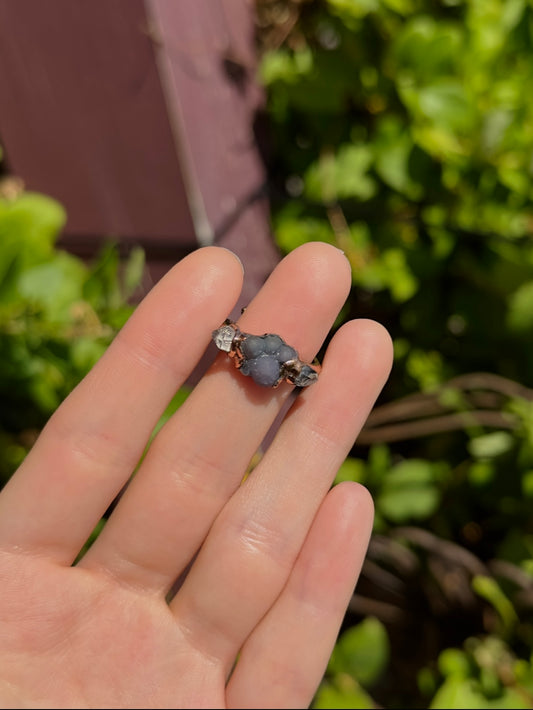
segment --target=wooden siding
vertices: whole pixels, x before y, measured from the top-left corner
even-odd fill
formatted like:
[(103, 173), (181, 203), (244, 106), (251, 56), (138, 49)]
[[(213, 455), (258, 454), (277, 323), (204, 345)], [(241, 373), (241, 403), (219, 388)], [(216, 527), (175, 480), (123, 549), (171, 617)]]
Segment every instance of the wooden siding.
[(240, 306), (247, 303), (280, 257), (270, 235), (268, 203), (262, 191), (266, 178), (254, 135), (255, 113), (263, 98), (255, 80), (253, 3), (245, 0), (51, 0), (0, 0), (0, 142), (6, 152), (8, 171), (21, 177), (28, 187), (52, 195), (64, 203), (69, 217), (62, 242), (72, 251), (89, 256), (102, 241), (111, 237), (126, 247), (140, 243), (146, 250), (154, 280), (182, 255), (202, 244), (217, 243), (238, 252), (248, 273)]

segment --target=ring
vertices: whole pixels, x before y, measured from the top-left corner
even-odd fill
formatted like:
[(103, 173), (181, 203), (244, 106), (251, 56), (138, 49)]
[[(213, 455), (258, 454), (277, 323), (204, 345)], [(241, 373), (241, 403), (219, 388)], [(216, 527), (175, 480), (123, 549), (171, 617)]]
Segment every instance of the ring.
[(306, 363), (299, 359), (297, 351), (286, 343), (279, 335), (267, 333), (263, 335), (254, 335), (242, 332), (237, 325), (228, 318), (220, 327), (212, 332), (212, 338), (218, 349), (228, 354), (234, 361), (235, 365), (243, 375), (249, 376), (259, 385), (266, 387), (277, 387), (281, 382), (285, 381), (298, 387), (306, 387), (315, 382), (318, 378), (320, 366)]

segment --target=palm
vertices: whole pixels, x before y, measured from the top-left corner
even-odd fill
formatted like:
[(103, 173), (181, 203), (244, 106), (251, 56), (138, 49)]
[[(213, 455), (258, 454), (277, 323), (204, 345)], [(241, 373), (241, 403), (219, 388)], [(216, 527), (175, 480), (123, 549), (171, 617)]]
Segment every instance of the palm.
[[(382, 328), (371, 321), (352, 322), (340, 330), (329, 348), (320, 379), (301, 396), (253, 474), (241, 485), (246, 467), (290, 391), (286, 384), (275, 390), (262, 388), (237, 373), (223, 356), (218, 359), (180, 410), (161, 430), (96, 542), (77, 564), (73, 563), (93, 527), (131, 475), (162, 410), (205, 349), (211, 332), (230, 311), (238, 294), (240, 272), (234, 257), (224, 250), (207, 247), (184, 259), (149, 295), (97, 366), (58, 410), (21, 467), (0, 495), (0, 705), (41, 707), (302, 707), (310, 702), (323, 673), (366, 548), (373, 513), (368, 495), (357, 485), (344, 484), (329, 491), (335, 472), (351, 447), (387, 375), (391, 348)], [(295, 251), (282, 262), (245, 313), (242, 327), (249, 332), (280, 332), (306, 358), (311, 359), (345, 299), (350, 282), (346, 260), (330, 246), (312, 244)], [(184, 581), (171, 599), (168, 594), (181, 574)]]
[(225, 677), (220, 667), (217, 673), (210, 660), (195, 650), (180, 631), (166, 605), (137, 591), (121, 587), (111, 580), (78, 569), (74, 574), (47, 561), (28, 559), (13, 555), (2, 559), (2, 610), (0, 667), (5, 671), (11, 667), (13, 658), (28, 659), (19, 665), (2, 694), (3, 705), (38, 707), (203, 707), (223, 707)]

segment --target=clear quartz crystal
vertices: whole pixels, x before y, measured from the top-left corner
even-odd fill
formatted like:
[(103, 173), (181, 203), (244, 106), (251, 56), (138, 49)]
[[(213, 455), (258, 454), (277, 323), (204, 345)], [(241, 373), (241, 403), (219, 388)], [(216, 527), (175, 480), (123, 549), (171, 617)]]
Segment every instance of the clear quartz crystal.
[(212, 337), (218, 349), (225, 352), (230, 352), (234, 338), (235, 338), (236, 332), (234, 328), (228, 325), (225, 325), (212, 332)]

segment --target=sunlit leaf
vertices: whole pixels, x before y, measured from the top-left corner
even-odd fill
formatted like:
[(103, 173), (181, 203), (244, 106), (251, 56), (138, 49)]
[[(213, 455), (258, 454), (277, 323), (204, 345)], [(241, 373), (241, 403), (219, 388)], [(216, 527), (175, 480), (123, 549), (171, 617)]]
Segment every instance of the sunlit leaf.
[(529, 331), (533, 330), (533, 280), (521, 285), (509, 299), (507, 319), (509, 325), (513, 330), (520, 331)]
[(315, 710), (330, 710), (331, 708), (342, 709), (372, 710), (376, 705), (370, 695), (355, 681), (351, 679), (336, 679), (337, 683), (327, 682), (323, 682), (316, 695), (311, 707)]
[(438, 659), (438, 667), (441, 674), (445, 676), (452, 676), (462, 678), (469, 678), (472, 673), (472, 664), (466, 653), (462, 649), (449, 648), (441, 652)]
[(323, 155), (316, 164), (310, 167), (305, 175), (305, 194), (312, 199), (328, 203), (338, 200), (353, 198), (361, 200), (367, 200), (375, 194), (377, 187), (375, 181), (368, 175), (368, 171), (373, 161), (373, 155), (369, 147), (362, 145), (343, 145), (336, 155)]
[(393, 467), (389, 474), (384, 478), (382, 486), (376, 501), (376, 506), (380, 513), (391, 521), (401, 523), (411, 520), (427, 518), (436, 510), (440, 500), (440, 493), (437, 483), (441, 468), (427, 461), (414, 459), (401, 462)]
[(76, 258), (64, 252), (59, 252), (54, 260), (29, 268), (22, 273), (18, 281), (18, 289), (21, 297), (25, 298), (36, 307), (41, 308), (46, 312), (46, 317), (52, 321), (57, 320), (70, 320), (70, 307), (76, 301), (82, 298), (83, 285), (87, 270), (83, 263)]
[[(444, 682), (435, 695), (429, 706), (430, 710), (438, 710), (442, 709), (453, 710), (458, 709), (471, 710), (487, 708), (493, 707), (488, 699), (478, 690), (471, 679), (465, 679), (452, 675)], [(502, 707), (498, 705), (494, 707)]]
[(365, 687), (372, 686), (379, 678), (384, 671), (388, 663), (390, 650), (388, 636), (384, 626), (377, 618), (369, 617), (357, 625), (344, 632), (336, 646), (330, 660), (329, 669), (332, 673), (346, 673), (350, 675)]
[(514, 445), (515, 441), (511, 433), (504, 431), (497, 431), (475, 437), (469, 441), (468, 446), (469, 452), (476, 458), (486, 458), (490, 459), (503, 454), (510, 450)]
[(335, 484), (344, 481), (354, 481), (363, 483), (366, 478), (365, 464), (362, 460), (351, 457), (348, 457), (341, 465), (335, 479)]
[(505, 628), (508, 632), (516, 622), (518, 617), (513, 605), (496, 581), (496, 580), (490, 577), (481, 575), (476, 575), (472, 581), (472, 587), (475, 592), (489, 602), (499, 614)]

